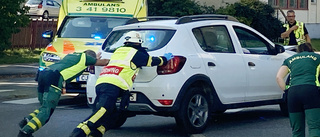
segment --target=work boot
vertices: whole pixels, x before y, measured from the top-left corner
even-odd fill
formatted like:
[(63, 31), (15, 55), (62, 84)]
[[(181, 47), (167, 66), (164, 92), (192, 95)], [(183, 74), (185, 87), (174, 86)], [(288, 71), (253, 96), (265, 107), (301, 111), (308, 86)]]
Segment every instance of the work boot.
[(90, 137), (103, 137), (103, 135), (100, 131), (96, 130), (95, 130), (91, 131), (91, 133), (87, 136)]
[(18, 136), (19, 137), (33, 137), (32, 134), (28, 134), (20, 130)]
[(28, 123), (28, 119), (26, 118), (24, 118), (24, 119), (20, 121), (18, 125), (19, 125), (20, 129), (21, 129)]
[(71, 133), (69, 137), (86, 137), (86, 135), (83, 130), (79, 128), (75, 128), (72, 133)]

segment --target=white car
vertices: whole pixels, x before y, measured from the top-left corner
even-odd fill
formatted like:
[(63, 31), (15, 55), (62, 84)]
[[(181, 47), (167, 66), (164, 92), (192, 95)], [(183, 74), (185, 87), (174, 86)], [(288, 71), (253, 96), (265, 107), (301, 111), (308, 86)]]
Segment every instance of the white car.
[[(286, 114), (286, 108), (282, 99), (283, 92), (278, 86), (275, 79), (277, 71), (285, 59), (294, 54), (292, 51), (287, 51), (281, 46), (275, 44), (258, 32), (250, 27), (238, 22), (233, 18), (229, 16), (219, 15), (196, 15), (192, 16), (186, 16), (176, 19), (149, 21), (131, 24), (114, 28), (112, 32), (107, 37), (102, 47), (102, 58), (110, 58), (114, 50), (123, 45), (125, 34), (130, 31), (137, 31), (141, 33), (144, 41), (142, 46), (148, 48), (148, 53), (153, 56), (160, 56), (168, 52), (173, 53), (174, 57), (166, 66), (158, 67), (143, 67), (139, 72), (134, 82), (131, 92), (131, 100), (126, 114), (129, 116), (140, 114), (151, 114), (163, 116), (170, 116), (174, 117), (178, 126), (188, 133), (200, 133), (205, 130), (209, 120), (214, 113), (223, 113), (228, 109), (276, 104), (281, 104), (282, 111)], [(87, 98), (89, 106), (94, 104), (96, 95), (95, 92), (95, 83), (98, 77), (102, 67), (95, 67), (95, 70), (91, 70), (87, 84)], [(123, 117), (118, 120), (117, 127), (121, 126), (125, 121), (127, 117)]]
[(25, 5), (25, 6), (30, 7), (29, 12), (26, 14), (32, 16), (37, 16), (41, 17), (45, 19), (48, 19), (50, 17), (58, 17), (59, 13), (59, 10), (61, 5), (57, 1), (51, 0), (29, 0)]

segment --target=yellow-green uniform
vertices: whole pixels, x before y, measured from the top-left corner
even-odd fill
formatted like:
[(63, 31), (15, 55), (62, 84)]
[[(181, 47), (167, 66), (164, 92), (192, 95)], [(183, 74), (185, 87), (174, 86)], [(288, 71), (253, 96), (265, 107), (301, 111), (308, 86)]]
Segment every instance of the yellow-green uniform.
[(318, 90), (319, 83), (318, 76), (319, 78), (320, 60), (320, 55), (313, 52), (302, 52), (297, 54), (296, 54), (289, 58), (284, 61), (283, 65), (289, 67), (290, 76), (290, 80), (288, 92), (288, 97), (287, 99), (290, 123), (291, 124), (293, 137), (305, 137), (305, 121), (307, 122), (309, 130), (309, 137), (320, 137), (320, 93)]
[(292, 26), (297, 25), (298, 27), (298, 29), (293, 31), (289, 34), (289, 37), (284, 39), (284, 45), (299, 45), (306, 42), (305, 35), (309, 33), (308, 32), (306, 28), (304, 23), (302, 22), (296, 21), (295, 23), (291, 25), (292, 24), (284, 24), (283, 26), (285, 30), (283, 31), (285, 31), (289, 30)]
[(65, 56), (62, 60), (56, 63), (49, 66), (45, 69), (39, 73), (38, 84), (38, 98), (40, 102), (41, 106), (40, 108), (36, 110), (28, 116), (22, 122), (26, 120), (28, 123), (24, 124), (19, 123), (22, 132), (27, 134), (31, 134), (40, 128), (47, 123), (49, 119), (57, 105), (60, 98), (61, 94), (62, 85), (63, 81), (68, 82), (81, 75), (87, 66), (96, 64), (96, 58), (89, 56), (84, 53), (72, 53), (74, 54), (69, 54)]
[(98, 79), (96, 83), (96, 92), (97, 96), (96, 101), (96, 109), (89, 117), (77, 126), (72, 133), (70, 137), (80, 137), (88, 135), (102, 136), (106, 130), (110, 128), (113, 113), (115, 113), (116, 102), (117, 98), (122, 96), (123, 93), (128, 91), (131, 87), (140, 67), (145, 66), (159, 66), (167, 64), (167, 59), (161, 56), (159, 57), (153, 57), (149, 55), (143, 47), (135, 45), (131, 45), (128, 43), (124, 46), (119, 48), (115, 51), (111, 57), (109, 64), (103, 68)]

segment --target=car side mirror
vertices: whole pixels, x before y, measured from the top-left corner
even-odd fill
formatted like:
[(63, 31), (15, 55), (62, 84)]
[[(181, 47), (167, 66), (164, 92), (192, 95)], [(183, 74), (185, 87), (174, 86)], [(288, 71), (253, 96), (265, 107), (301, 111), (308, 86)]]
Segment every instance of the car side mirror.
[(49, 40), (51, 43), (53, 39), (53, 31), (52, 30), (48, 30), (42, 33), (42, 37)]
[(277, 44), (276, 43), (275, 48), (277, 55), (278, 53), (282, 53), (285, 52), (285, 48), (282, 46)]

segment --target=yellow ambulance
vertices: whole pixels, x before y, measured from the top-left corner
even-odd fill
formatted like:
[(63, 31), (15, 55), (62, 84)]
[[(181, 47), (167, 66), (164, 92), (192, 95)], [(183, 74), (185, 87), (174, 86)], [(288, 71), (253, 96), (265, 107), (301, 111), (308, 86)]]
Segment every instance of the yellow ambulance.
[[(57, 33), (54, 35), (52, 30), (43, 33), (43, 37), (51, 41), (40, 55), (39, 64), (39, 71), (43, 70), (47, 66), (62, 59), (67, 54), (75, 52), (81, 52), (90, 49), (96, 51), (100, 48), (106, 37), (113, 28), (128, 23), (126, 22), (133, 18), (142, 18), (147, 16), (147, 0), (62, 0), (62, 5), (60, 9), (57, 27)], [(87, 76), (89, 75), (87, 70), (83, 74), (65, 86), (67, 93), (85, 93)]]

